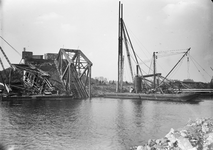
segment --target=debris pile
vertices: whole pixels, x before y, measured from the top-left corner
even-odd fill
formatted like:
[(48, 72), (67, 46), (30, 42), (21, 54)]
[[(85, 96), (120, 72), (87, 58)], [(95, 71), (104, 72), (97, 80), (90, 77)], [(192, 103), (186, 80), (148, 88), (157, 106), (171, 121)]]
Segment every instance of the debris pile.
[(175, 130), (172, 128), (168, 134), (163, 138), (155, 140), (156, 139), (149, 139), (147, 143), (142, 146), (138, 146), (130, 148), (132, 150), (213, 150), (213, 119), (207, 118), (209, 119), (197, 119), (194, 121), (189, 121), (185, 127)]

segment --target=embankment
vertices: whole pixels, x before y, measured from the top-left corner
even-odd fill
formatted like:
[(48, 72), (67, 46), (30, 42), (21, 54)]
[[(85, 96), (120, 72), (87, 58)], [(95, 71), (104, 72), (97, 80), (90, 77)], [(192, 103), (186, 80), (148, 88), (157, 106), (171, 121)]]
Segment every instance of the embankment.
[(134, 150), (213, 150), (213, 119), (207, 118), (209, 119), (197, 119), (194, 121), (189, 121), (186, 126), (182, 128), (174, 130), (173, 127), (169, 132), (169, 133), (165, 135), (166, 136), (160, 139), (149, 139), (147, 143), (140, 145), (142, 146), (136, 146), (129, 149)]

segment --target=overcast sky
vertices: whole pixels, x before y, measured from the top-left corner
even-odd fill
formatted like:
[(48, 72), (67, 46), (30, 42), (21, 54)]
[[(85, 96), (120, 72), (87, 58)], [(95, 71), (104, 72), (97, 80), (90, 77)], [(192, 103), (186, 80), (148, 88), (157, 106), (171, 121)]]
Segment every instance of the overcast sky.
[[(24, 46), (27, 51), (31, 51), (36, 55), (42, 55), (46, 53), (58, 53), (60, 48), (79, 49), (93, 62), (92, 73), (92, 77), (97, 77), (101, 76), (105, 77), (109, 80), (117, 80), (117, 76), (118, 20), (118, 0), (0, 0), (0, 15), (1, 28), (0, 35), (10, 43), (20, 54), (16, 52), (0, 38), (0, 43), (2, 47), (12, 63), (19, 63), (21, 59), (21, 54)], [(150, 59), (154, 51), (162, 51), (184, 49), (191, 47), (190, 55), (193, 57), (195, 64), (190, 60), (189, 71), (185, 59), (170, 77), (170, 78), (182, 80), (189, 77), (195, 81), (200, 81), (209, 82), (213, 75), (213, 70), (209, 67), (213, 67), (213, 3), (209, 0), (123, 0), (124, 10), (124, 20), (128, 30), (134, 47), (136, 52), (142, 60), (146, 60)], [(176, 55), (174, 56), (164, 57), (157, 59), (157, 72), (161, 72), (165, 76), (181, 57), (183, 55)], [(124, 69), (124, 80), (131, 80), (127, 62)], [(5, 67), (9, 67), (1, 53), (0, 56), (4, 61)], [(148, 73), (148, 69), (142, 65), (144, 71)], [(148, 67), (151, 62), (147, 62)], [(127, 60), (125, 55), (125, 62)]]

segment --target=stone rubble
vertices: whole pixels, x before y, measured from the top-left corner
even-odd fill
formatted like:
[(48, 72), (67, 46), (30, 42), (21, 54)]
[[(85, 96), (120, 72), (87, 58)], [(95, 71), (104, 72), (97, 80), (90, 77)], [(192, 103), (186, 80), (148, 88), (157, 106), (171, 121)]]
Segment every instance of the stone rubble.
[(145, 144), (140, 146), (136, 146), (129, 149), (132, 150), (213, 150), (213, 119), (209, 118), (205, 118), (201, 119), (197, 119), (194, 121), (189, 121), (185, 127), (175, 130), (171, 128), (170, 132), (160, 139), (151, 139)]

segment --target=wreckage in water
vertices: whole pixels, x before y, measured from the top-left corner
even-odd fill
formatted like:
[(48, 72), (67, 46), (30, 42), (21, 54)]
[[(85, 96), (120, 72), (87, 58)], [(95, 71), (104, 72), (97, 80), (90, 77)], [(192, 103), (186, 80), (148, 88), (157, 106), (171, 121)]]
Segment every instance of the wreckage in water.
[(24, 50), (22, 56), (24, 60), (24, 64), (11, 64), (9, 60), (1, 47), (0, 48), (11, 67), (7, 71), (3, 70), (4, 74), (4, 77), (8, 78), (5, 83), (2, 84), (9, 88), (9, 90), (5, 90), (3, 94), (3, 100), (12, 100), (42, 99), (62, 99), (60, 98), (72, 99), (86, 98), (91, 96), (91, 68), (92, 64), (90, 60), (84, 55), (82, 51), (78, 50), (70, 49), (60, 49), (58, 54), (51, 54), (50, 58), (43, 59), (43, 55), (37, 55), (33, 56), (32, 53)]

